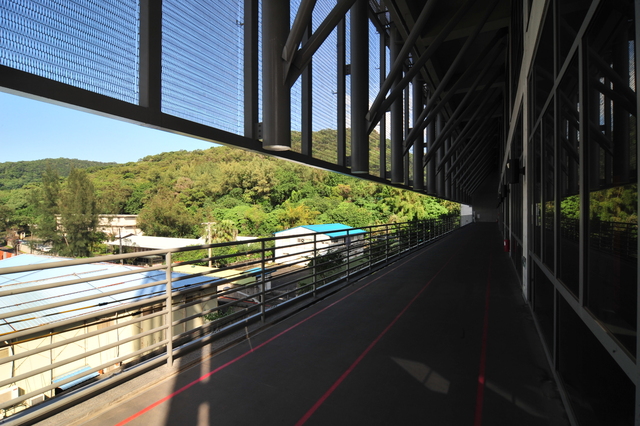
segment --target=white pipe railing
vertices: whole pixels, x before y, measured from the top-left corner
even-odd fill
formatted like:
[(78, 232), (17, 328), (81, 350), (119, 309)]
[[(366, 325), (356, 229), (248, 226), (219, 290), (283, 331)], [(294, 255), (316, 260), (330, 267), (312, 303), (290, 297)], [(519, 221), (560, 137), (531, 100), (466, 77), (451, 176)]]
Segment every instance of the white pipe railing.
[[(459, 227), (459, 217), (446, 217), (437, 220), (379, 225), (347, 231), (338, 238), (322, 239), (316, 232), (296, 236), (293, 242), (284, 237), (257, 239), (252, 247), (244, 241), (80, 259), (65, 260), (15, 267), (0, 268), (0, 277), (14, 277), (10, 284), (0, 285), (0, 326), (11, 329), (0, 334), (0, 351), (7, 347), (6, 356), (0, 358), (0, 375), (0, 398), (5, 393), (9, 397), (0, 399), (0, 423), (22, 422), (59, 408), (61, 403), (70, 404), (90, 392), (102, 389), (104, 378), (115, 375), (124, 380), (135, 376), (137, 369), (146, 371), (150, 363), (173, 365), (175, 353), (184, 354), (197, 339), (215, 342), (216, 333), (231, 332), (252, 322), (265, 323), (271, 313), (302, 303), (309, 303), (335, 285), (383, 266), (401, 253), (417, 248)], [(159, 255), (164, 259), (163, 264), (145, 268), (122, 269), (119, 261), (129, 262), (142, 255)], [(94, 270), (84, 278), (60, 268), (100, 264), (101, 275)], [(205, 255), (194, 260), (179, 262), (180, 254), (201, 249)], [(49, 283), (33, 282), (38, 272), (46, 270), (60, 271), (46, 274)], [(61, 401), (32, 407), (34, 401), (53, 398)], [(243, 257), (241, 263), (213, 268), (206, 266), (226, 263)], [(183, 267), (198, 264), (202, 268), (185, 275)], [(7, 300), (21, 300), (23, 305), (7, 306)], [(236, 253), (219, 253), (235, 249)], [(79, 285), (84, 291), (74, 290)]]

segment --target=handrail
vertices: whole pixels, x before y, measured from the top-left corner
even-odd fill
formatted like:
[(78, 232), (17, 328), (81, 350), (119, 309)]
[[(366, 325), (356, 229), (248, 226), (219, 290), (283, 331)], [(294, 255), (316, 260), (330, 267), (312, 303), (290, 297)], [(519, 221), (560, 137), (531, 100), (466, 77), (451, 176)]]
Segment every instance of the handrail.
[[(210, 336), (207, 341), (214, 341), (220, 330), (266, 323), (275, 307), (298, 307), (334, 291), (357, 274), (365, 274), (407, 252), (430, 242), (459, 227), (459, 217), (444, 217), (440, 219), (362, 227), (357, 230), (334, 230), (320, 234), (312, 232), (293, 236), (279, 236), (257, 239), (250, 242), (231, 242), (82, 259), (64, 260), (25, 266), (0, 268), (0, 277), (11, 274), (18, 282), (0, 287), (0, 306), (15, 305), (12, 311), (4, 309), (0, 314), (0, 327), (13, 329), (0, 332), (4, 343), (0, 343), (1, 371), (10, 371), (10, 376), (0, 379), (0, 393), (9, 393), (10, 399), (0, 404), (0, 413), (9, 421), (44, 415), (49, 404), (31, 408), (36, 398), (64, 398), (73, 404), (77, 389), (86, 385), (101, 389), (99, 383), (117, 371), (127, 371), (119, 376), (132, 378), (138, 368), (142, 372), (147, 359), (165, 360), (170, 367), (176, 353), (185, 354), (194, 339)], [(55, 275), (55, 269), (98, 263), (102, 266), (101, 271), (92, 271), (86, 277)], [(120, 265), (119, 261), (149, 254), (161, 256), (164, 263), (147, 268)], [(180, 262), (180, 253), (211, 249), (212, 255)], [(19, 282), (20, 275), (47, 270), (45, 280)], [(215, 268), (206, 267), (209, 262), (227, 262), (240, 256), (247, 257), (243, 263)], [(89, 289), (96, 294), (72, 293), (73, 285), (86, 286), (88, 282), (95, 283)], [(58, 395), (53, 394), (58, 385), (73, 382), (74, 386)], [(178, 266), (204, 266), (190, 275)], [(61, 383), (51, 379), (73, 373)], [(74, 384), (90, 376), (92, 384)], [(98, 299), (110, 301), (99, 307)], [(228, 252), (215, 254), (223, 247)]]

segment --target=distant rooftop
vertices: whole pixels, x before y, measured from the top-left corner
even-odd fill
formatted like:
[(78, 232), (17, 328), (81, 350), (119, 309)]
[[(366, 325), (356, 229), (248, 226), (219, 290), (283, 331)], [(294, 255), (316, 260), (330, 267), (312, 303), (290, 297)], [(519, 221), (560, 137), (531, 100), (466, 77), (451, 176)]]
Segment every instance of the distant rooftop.
[[(203, 245), (207, 242), (202, 238), (197, 239), (179, 238), (162, 237), (133, 235), (122, 239), (122, 245), (126, 247), (136, 247), (152, 249), (163, 249), (178, 248), (197, 245)], [(109, 242), (106, 244), (113, 246), (119, 246), (120, 242), (118, 239)]]
[[(0, 297), (0, 336), (6, 337), (13, 332), (51, 323), (102, 310), (163, 294), (166, 290), (165, 285), (161, 284), (143, 289), (127, 291), (116, 295), (99, 297), (102, 293), (164, 280), (166, 276), (165, 270), (150, 270), (137, 266), (106, 263), (95, 263), (17, 273), (3, 274), (3, 268), (58, 262), (71, 259), (47, 256), (23, 254), (0, 261), (0, 291), (25, 288), (37, 285), (49, 284), (82, 278), (87, 280), (82, 283), (19, 294)], [(10, 317), (13, 311), (76, 299), (84, 296), (97, 296), (97, 298), (84, 302), (79, 302), (38, 312), (38, 318), (32, 314)], [(212, 277), (193, 277), (173, 283), (173, 288), (183, 288), (212, 282)], [(139, 272), (129, 275), (105, 279), (100, 279), (102, 275), (139, 270)], [(184, 277), (188, 274), (172, 273), (173, 278)]]
[(327, 235), (333, 238), (339, 237), (343, 237), (349, 235), (354, 235), (365, 234), (366, 231), (356, 228), (351, 227), (340, 223), (333, 223), (331, 224), (303, 225), (298, 227), (291, 228), (284, 231), (280, 231), (276, 233), (288, 231), (292, 229), (303, 228), (308, 230), (314, 232)]

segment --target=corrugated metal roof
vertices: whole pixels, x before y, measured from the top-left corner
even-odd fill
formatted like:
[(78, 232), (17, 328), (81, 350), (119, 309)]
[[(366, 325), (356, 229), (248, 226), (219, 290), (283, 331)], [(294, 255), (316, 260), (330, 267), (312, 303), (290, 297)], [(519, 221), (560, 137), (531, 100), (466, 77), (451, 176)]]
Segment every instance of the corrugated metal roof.
[[(77, 284), (0, 297), (0, 335), (83, 315), (154, 296), (164, 294), (166, 287), (164, 283), (144, 289), (127, 291), (111, 296), (100, 297), (100, 294), (164, 280), (166, 276), (165, 270), (155, 270), (151, 271), (141, 267), (107, 263), (93, 263), (49, 269), (42, 269), (20, 273), (2, 274), (2, 269), (8, 267), (35, 265), (69, 259), (24, 254), (0, 261), (0, 291), (66, 281), (81, 278), (87, 281)], [(41, 306), (69, 300), (69, 305), (20, 316), (11, 316), (12, 311)], [(213, 281), (210, 277), (193, 277), (172, 283), (174, 289), (180, 289), (190, 286), (195, 286)], [(129, 271), (140, 270), (136, 273), (120, 277), (101, 279), (103, 275)], [(74, 299), (87, 296), (97, 296), (89, 301), (73, 303)], [(184, 277), (189, 275), (173, 272), (172, 278)]]
[[(128, 247), (138, 247), (152, 249), (161, 249), (178, 248), (196, 245), (203, 245), (207, 243), (203, 238), (198, 239), (176, 238), (164, 237), (146, 236), (134, 235), (122, 239), (122, 245)], [(117, 240), (107, 243), (108, 245), (117, 246), (121, 243)]]

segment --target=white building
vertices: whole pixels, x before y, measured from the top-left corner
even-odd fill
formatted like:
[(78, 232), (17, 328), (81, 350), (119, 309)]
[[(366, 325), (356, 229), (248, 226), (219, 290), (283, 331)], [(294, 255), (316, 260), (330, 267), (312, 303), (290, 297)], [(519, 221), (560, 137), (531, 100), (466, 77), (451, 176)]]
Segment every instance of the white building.
[(366, 231), (338, 223), (333, 224), (305, 225), (289, 229), (275, 233), (276, 238), (275, 245), (275, 261), (278, 263), (296, 263), (314, 257), (314, 253), (319, 254), (327, 252), (330, 248), (347, 247), (353, 245), (355, 246), (352, 255), (362, 253), (362, 245), (357, 243), (364, 241), (364, 236)]

